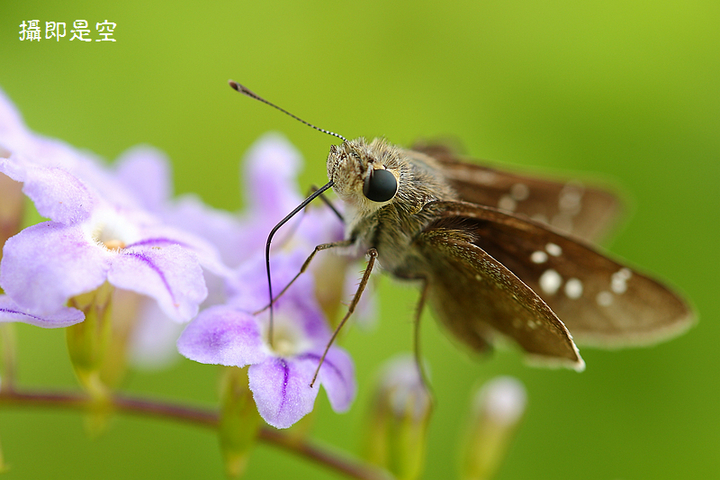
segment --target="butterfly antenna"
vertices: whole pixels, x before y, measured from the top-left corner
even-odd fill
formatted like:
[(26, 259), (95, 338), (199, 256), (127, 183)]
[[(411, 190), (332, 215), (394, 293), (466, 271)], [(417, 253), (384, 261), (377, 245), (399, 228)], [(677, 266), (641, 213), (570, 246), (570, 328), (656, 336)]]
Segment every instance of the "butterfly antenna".
[(235, 90), (245, 95), (268, 105), (278, 110), (300, 122), (314, 129), (329, 135), (339, 138), (345, 142), (349, 141), (343, 136), (334, 132), (318, 127), (302, 119), (282, 108), (272, 103), (256, 94), (244, 86), (232, 80), (229, 80), (229, 85)]
[[(273, 228), (267, 237), (265, 253), (266, 271), (268, 284), (269, 302), (269, 316), (268, 341), (271, 348), (273, 345), (274, 309), (273, 307), (274, 301), (272, 286), (270, 263), (270, 250), (272, 239), (280, 227), (286, 223), (314, 199), (333, 186), (333, 180), (314, 192), (277, 224)], [(230, 79), (228, 84), (235, 90), (245, 95), (268, 105), (280, 111), (298, 121), (314, 129), (324, 133), (339, 138), (345, 142), (349, 141), (344, 136), (328, 130), (320, 128), (302, 119), (282, 108), (272, 103), (256, 94), (244, 86)]]

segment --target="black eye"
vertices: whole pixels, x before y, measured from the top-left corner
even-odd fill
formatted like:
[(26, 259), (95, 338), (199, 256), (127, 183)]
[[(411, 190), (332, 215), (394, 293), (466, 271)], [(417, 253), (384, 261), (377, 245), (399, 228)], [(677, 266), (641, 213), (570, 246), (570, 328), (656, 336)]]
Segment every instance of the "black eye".
[(398, 188), (396, 177), (389, 171), (384, 169), (371, 169), (370, 173), (365, 179), (363, 191), (364, 195), (370, 200), (376, 202), (384, 202), (393, 198)]

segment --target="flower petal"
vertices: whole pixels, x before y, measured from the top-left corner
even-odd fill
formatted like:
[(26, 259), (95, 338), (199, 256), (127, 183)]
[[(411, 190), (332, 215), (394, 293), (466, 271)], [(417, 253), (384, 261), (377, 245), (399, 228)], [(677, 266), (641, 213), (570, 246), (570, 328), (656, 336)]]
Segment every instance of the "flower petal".
[(301, 201), (297, 186), (296, 177), (302, 161), (300, 154), (285, 137), (276, 133), (268, 133), (255, 142), (246, 156), (244, 177), (246, 181), (247, 203), (251, 205), (250, 209), (262, 214), (266, 217), (271, 217), (266, 221), (274, 223), (281, 219)]
[(169, 161), (165, 153), (153, 147), (141, 145), (133, 147), (125, 151), (118, 159), (115, 166), (116, 178), (131, 191), (136, 194), (143, 207), (154, 213), (159, 213), (171, 196), (172, 190), (171, 177)]
[(27, 139), (28, 133), (23, 120), (19, 112), (14, 105), (0, 88), (0, 147), (10, 152), (14, 151), (24, 143)]
[[(354, 372), (354, 366), (351, 357), (342, 349), (338, 347), (332, 347), (328, 352), (322, 365), (319, 372), (318, 379), (326, 391), (330, 403), (334, 411), (339, 412), (344, 412), (348, 410), (352, 403), (355, 397), (357, 389)], [(305, 356), (314, 360), (316, 365), (320, 358), (320, 355), (313, 355), (309, 354)]]
[(271, 358), (264, 362), (250, 367), (248, 372), (249, 378), (249, 387), (253, 394), (259, 413), (267, 423), (277, 428), (287, 428), (291, 426), (307, 414), (312, 411), (319, 388), (318, 384), (311, 388), (309, 385), (312, 379), (317, 363), (311, 359), (297, 358), (293, 359)]
[(186, 194), (179, 197), (163, 212), (162, 217), (167, 224), (181, 228), (185, 231), (190, 232), (211, 242), (218, 250), (224, 263), (232, 267), (236, 267), (250, 254), (248, 244), (243, 241), (252, 237), (251, 242), (256, 243), (263, 241), (267, 232), (253, 231), (248, 231), (245, 225), (241, 224), (237, 216), (226, 211), (216, 209), (204, 204), (200, 198), (193, 194)]
[(112, 266), (108, 274), (108, 281), (117, 287), (137, 292), (154, 298), (166, 314), (175, 321), (183, 322), (191, 319), (198, 313), (199, 304), (207, 297), (207, 289), (205, 285), (202, 270), (194, 255), (176, 244), (162, 246), (145, 245), (129, 247), (123, 250), (113, 259)]
[(149, 227), (145, 225), (140, 232), (142, 239), (128, 246), (128, 248), (136, 246), (146, 246), (161, 247), (173, 244), (177, 244), (187, 250), (191, 251), (196, 257), (201, 266), (214, 274), (224, 278), (231, 275), (231, 271), (222, 261), (219, 253), (214, 245), (208, 241), (188, 231), (164, 225), (159, 226), (156, 224)]
[(93, 208), (98, 202), (97, 196), (93, 190), (75, 176), (61, 168), (36, 165), (20, 156), (14, 154), (9, 158), (0, 158), (0, 171), (16, 181), (23, 182), (23, 191), (34, 203), (39, 213), (45, 217), (61, 223), (75, 223), (88, 218)]
[[(143, 296), (135, 318), (131, 319), (136, 322), (132, 328), (128, 345), (128, 359), (131, 365), (144, 370), (159, 370), (169, 366), (175, 360), (179, 358), (176, 344), (184, 325), (173, 321), (167, 317), (156, 302), (149, 298)], [(131, 293), (118, 289), (115, 293), (122, 292), (127, 295)], [(113, 301), (118, 300), (117, 295)], [(118, 311), (114, 308), (113, 313)], [(133, 291), (132, 295), (137, 295)]]
[(64, 307), (49, 315), (37, 315), (29, 313), (18, 305), (7, 295), (0, 295), (0, 322), (21, 322), (45, 328), (57, 328), (71, 326), (84, 320), (84, 315), (80, 310)]
[(256, 320), (250, 314), (225, 306), (215, 306), (203, 311), (185, 329), (178, 340), (177, 345), (181, 354), (192, 360), (203, 363), (224, 365), (241, 367), (250, 364), (263, 362), (268, 358), (268, 354), (264, 347)]
[(44, 222), (27, 228), (8, 240), (5, 245), (3, 259), (0, 265), (0, 286), (22, 307), (39, 314), (50, 314), (63, 307), (70, 297), (93, 290), (101, 285), (106, 279), (113, 254), (88, 240), (80, 225), (64, 225), (54, 222)]

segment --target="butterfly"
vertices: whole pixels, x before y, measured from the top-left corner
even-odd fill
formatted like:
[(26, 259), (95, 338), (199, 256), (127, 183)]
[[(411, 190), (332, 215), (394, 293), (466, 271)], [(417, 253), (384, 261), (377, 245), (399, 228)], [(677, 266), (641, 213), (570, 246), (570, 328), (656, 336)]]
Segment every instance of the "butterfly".
[(369, 141), (363, 138), (352, 140), (309, 124), (232, 81), (236, 90), (272, 106), (318, 130), (340, 138), (343, 143), (331, 146), (327, 161), (329, 182), (299, 206), (297, 211), (330, 187), (344, 204), (345, 240), (317, 247), (306, 263), (320, 250), (340, 246), (354, 246), (369, 253), (371, 257), (356, 294), (342, 323), (351, 315), (376, 260), (393, 277), (419, 282), (422, 290), (416, 321), (426, 300), (452, 336), (475, 352), (488, 351), (498, 335), (514, 340), (533, 360), (583, 371), (585, 365), (575, 343), (611, 348), (652, 344), (683, 332), (693, 323), (694, 315), (685, 299), (660, 282), (608, 256), (592, 243), (609, 229), (621, 206), (615, 194), (575, 182), (564, 182), (513, 173), (461, 160), (448, 148), (433, 144), (404, 149), (379, 138)]

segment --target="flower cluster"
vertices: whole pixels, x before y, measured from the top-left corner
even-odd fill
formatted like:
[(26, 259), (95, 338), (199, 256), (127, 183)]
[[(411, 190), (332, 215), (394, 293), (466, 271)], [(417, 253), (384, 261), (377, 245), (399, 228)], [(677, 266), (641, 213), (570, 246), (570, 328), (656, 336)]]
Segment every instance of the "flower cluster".
[[(294, 179), (302, 163), (298, 154), (280, 135), (267, 134), (251, 148), (244, 163), (246, 210), (238, 214), (213, 209), (193, 195), (172, 196), (169, 161), (160, 151), (149, 147), (132, 147), (110, 167), (91, 154), (29, 131), (16, 110), (0, 90), (0, 324), (0, 346), (2, 350), (0, 397), (5, 402), (55, 403), (87, 409), (92, 431), (103, 428), (114, 409), (146, 413), (163, 411), (170, 416), (204, 422), (216, 429), (228, 476), (241, 475), (256, 439), (269, 439), (356, 478), (386, 478), (386, 473), (409, 480), (422, 476), (433, 401), (415, 357), (398, 357), (388, 364), (379, 379), (366, 420), (365, 463), (304, 443), (303, 429), (285, 435), (260, 429), (263, 422), (280, 429), (292, 426), (312, 410), (321, 384), (334, 411), (345, 412), (355, 399), (357, 389), (353, 361), (347, 352), (333, 343), (333, 323), (340, 315), (343, 302), (357, 289), (353, 256), (318, 255), (305, 275), (299, 275), (315, 246), (343, 239), (343, 225), (330, 208), (305, 208), (274, 236), (269, 266), (265, 258), (266, 236), (302, 199)], [(198, 362), (221, 366), (218, 409), (210, 412), (151, 401), (133, 401), (111, 393), (123, 378), (128, 366), (160, 368), (178, 354)], [(479, 395), (463, 449), (463, 478), (488, 478), (497, 469), (524, 410), (524, 390), (511, 381), (491, 382)], [(65, 330), (71, 363), (86, 395), (29, 394), (14, 387), (12, 322)], [(355, 309), (355, 320), (365, 324), (375, 313), (367, 291)], [(22, 215), (26, 196), (45, 220), (22, 229), (29, 221)], [(271, 278), (277, 295), (270, 308), (268, 285)]]
[[(270, 328), (268, 312), (256, 313), (269, 303), (263, 250), (268, 230), (301, 200), (294, 181), (301, 159), (280, 135), (267, 135), (253, 147), (244, 166), (248, 209), (240, 216), (210, 208), (191, 195), (172, 198), (168, 162), (162, 153), (148, 147), (135, 147), (121, 156), (112, 168), (88, 153), (29, 131), (10, 102), (0, 93), (0, 204), (22, 205), (9, 197), (18, 191), (4, 186), (16, 181), (45, 221), (5, 234), (0, 267), (0, 322), (24, 322), (41, 327), (80, 327), (93, 319), (110, 337), (119, 328), (124, 331), (123, 355), (149, 360), (175, 347), (185, 356), (198, 362), (238, 367), (248, 366), (249, 385), (259, 412), (267, 424), (286, 429), (312, 410), (321, 383), (335, 411), (344, 411), (351, 405), (356, 391), (353, 362), (345, 351), (333, 344), (323, 362), (314, 389), (309, 386), (332, 334), (327, 318), (342, 295), (316, 285), (313, 275), (303, 275), (274, 305), (274, 323)], [(315, 244), (341, 239), (343, 226), (328, 209), (313, 209), (301, 214), (277, 236), (272, 256), (272, 278), (275, 285), (285, 286), (295, 276)], [(71, 350), (99, 340), (75, 332), (76, 343), (69, 342), (73, 359), (84, 356)], [(333, 285), (345, 285), (344, 268), (339, 269), (342, 278), (331, 278)], [(102, 368), (91, 361), (86, 369)]]

